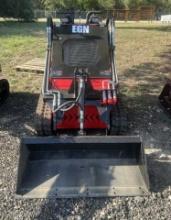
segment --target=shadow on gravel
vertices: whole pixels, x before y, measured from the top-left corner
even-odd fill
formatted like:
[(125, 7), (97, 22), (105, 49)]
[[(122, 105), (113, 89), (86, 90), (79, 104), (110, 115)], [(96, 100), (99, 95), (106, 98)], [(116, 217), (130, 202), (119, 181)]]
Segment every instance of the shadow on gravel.
[(34, 127), (34, 120), (33, 115), (36, 109), (38, 99), (39, 95), (38, 94), (26, 93), (11, 93), (9, 97), (5, 103), (0, 108), (0, 127), (1, 131), (8, 131), (12, 136), (21, 138), (24, 135), (31, 135)]
[(155, 154), (150, 154), (148, 157), (148, 165), (150, 181), (151, 189), (152, 192), (160, 192), (160, 193), (171, 187), (171, 159), (169, 158), (167, 158), (167, 154), (164, 155), (166, 156), (160, 159), (159, 156), (154, 153)]

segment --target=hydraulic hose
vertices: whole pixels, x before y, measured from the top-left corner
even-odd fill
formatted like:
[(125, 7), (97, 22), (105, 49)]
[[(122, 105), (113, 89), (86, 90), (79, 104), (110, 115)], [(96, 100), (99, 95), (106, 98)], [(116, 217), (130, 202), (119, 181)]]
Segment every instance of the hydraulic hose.
[[(80, 106), (80, 104), (78, 102), (81, 96), (81, 94), (83, 90), (83, 88), (81, 88), (79, 93), (76, 99), (77, 100), (72, 101), (68, 101), (63, 103), (54, 110), (53, 113), (57, 113), (55, 112), (60, 111), (64, 112), (68, 111), (74, 107), (76, 105)], [(69, 105), (71, 106), (68, 106)]]

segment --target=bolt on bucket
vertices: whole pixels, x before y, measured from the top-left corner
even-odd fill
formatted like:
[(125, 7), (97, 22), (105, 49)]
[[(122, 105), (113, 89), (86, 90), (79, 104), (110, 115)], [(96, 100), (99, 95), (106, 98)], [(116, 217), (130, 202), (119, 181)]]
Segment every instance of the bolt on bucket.
[(46, 198), (50, 197), (61, 198), (86, 197), (105, 197), (124, 196), (147, 195), (149, 191), (149, 182), (144, 151), (142, 144), (139, 137), (121, 137), (109, 136), (105, 137), (93, 136), (88, 136), (84, 137), (66, 137), (56, 138), (50, 137), (46, 138), (26, 138), (21, 141), (20, 161), (19, 162), (17, 189), (17, 195), (27, 198)]

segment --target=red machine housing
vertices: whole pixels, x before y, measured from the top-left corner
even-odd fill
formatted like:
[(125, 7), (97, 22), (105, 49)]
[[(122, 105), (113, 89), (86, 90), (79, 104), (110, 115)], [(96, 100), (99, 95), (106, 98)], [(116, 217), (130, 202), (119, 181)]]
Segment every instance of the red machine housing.
[[(103, 102), (102, 97), (101, 100), (98, 100), (95, 105), (94, 102), (91, 104), (85, 104), (85, 110), (84, 108), (85, 113), (84, 120), (84, 129), (106, 129), (108, 128), (108, 124), (106, 120), (101, 118), (101, 113), (100, 109), (102, 108), (106, 108), (108, 104), (113, 104), (113, 102), (110, 103), (111, 100), (106, 100), (106, 103)], [(80, 107), (76, 106), (74, 107), (68, 111), (64, 112), (62, 117), (61, 118), (55, 126), (55, 128), (59, 130), (78, 129), (80, 128), (79, 115), (79, 108)], [(50, 78), (49, 82), (52, 90), (67, 91), (68, 91), (72, 88), (74, 81), (74, 79), (70, 78)], [(109, 86), (107, 82), (111, 81), (111, 79), (109, 78), (89, 78), (87, 82), (92, 90), (100, 92), (102, 94), (103, 91), (107, 91)], [(54, 117), (56, 117), (55, 114)]]

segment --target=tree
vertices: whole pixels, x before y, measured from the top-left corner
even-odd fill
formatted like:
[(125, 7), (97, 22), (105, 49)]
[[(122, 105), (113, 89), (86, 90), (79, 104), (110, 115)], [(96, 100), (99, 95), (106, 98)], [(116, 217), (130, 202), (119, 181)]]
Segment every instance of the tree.
[(98, 9), (107, 8), (105, 9), (113, 8), (114, 4), (114, 1), (112, 0), (79, 0), (44, 0), (44, 4), (47, 9), (52, 9), (50, 10), (59, 9)]
[(44, 9), (44, 1), (42, 0), (34, 0), (33, 3), (34, 10), (35, 9)]
[(32, 20), (33, 16), (33, 9), (43, 9), (45, 8), (49, 10), (70, 9), (90, 10), (92, 9), (96, 10), (103, 9), (110, 9), (114, 8), (121, 9), (127, 8), (132, 9), (136, 9), (142, 6), (147, 6), (145, 5), (153, 6), (158, 10), (160, 9), (166, 11), (170, 9), (171, 9), (171, 0), (0, 0), (0, 17), (11, 17), (21, 19), (27, 21)]
[(32, 0), (13, 0), (0, 0), (0, 6), (1, 4), (0, 11), (0, 16), (3, 17), (11, 17), (26, 21), (29, 21), (33, 19), (33, 7)]
[(14, 17), (25, 21), (29, 21), (33, 20), (34, 16), (33, 9), (33, 2), (31, 0), (27, 1), (29, 0), (16, 0), (18, 1), (14, 0), (18, 3), (17, 5), (17, 9), (15, 14)]
[(82, 9), (86, 10), (91, 9), (110, 9), (114, 7), (117, 8), (121, 9), (126, 8), (132, 9), (133, 8), (138, 8), (142, 6), (147, 5), (155, 6), (156, 8), (161, 7), (167, 8), (169, 5), (169, 8), (171, 4), (171, 0), (34, 0), (43, 2), (46, 8), (51, 10), (62, 9)]
[(114, 1), (112, 0), (104, 0), (106, 1), (102, 0), (98, 0), (99, 7), (105, 9), (112, 9), (114, 6)]
[(70, 9), (79, 8), (81, 2), (79, 1), (81, 0), (44, 0), (44, 4), (46, 9), (54, 10), (55, 9)]
[(129, 8), (132, 9), (138, 9), (142, 4), (143, 0), (129, 0), (128, 5)]
[(123, 9), (127, 8), (128, 4), (128, 0), (115, 0), (114, 3), (114, 7), (117, 9)]

